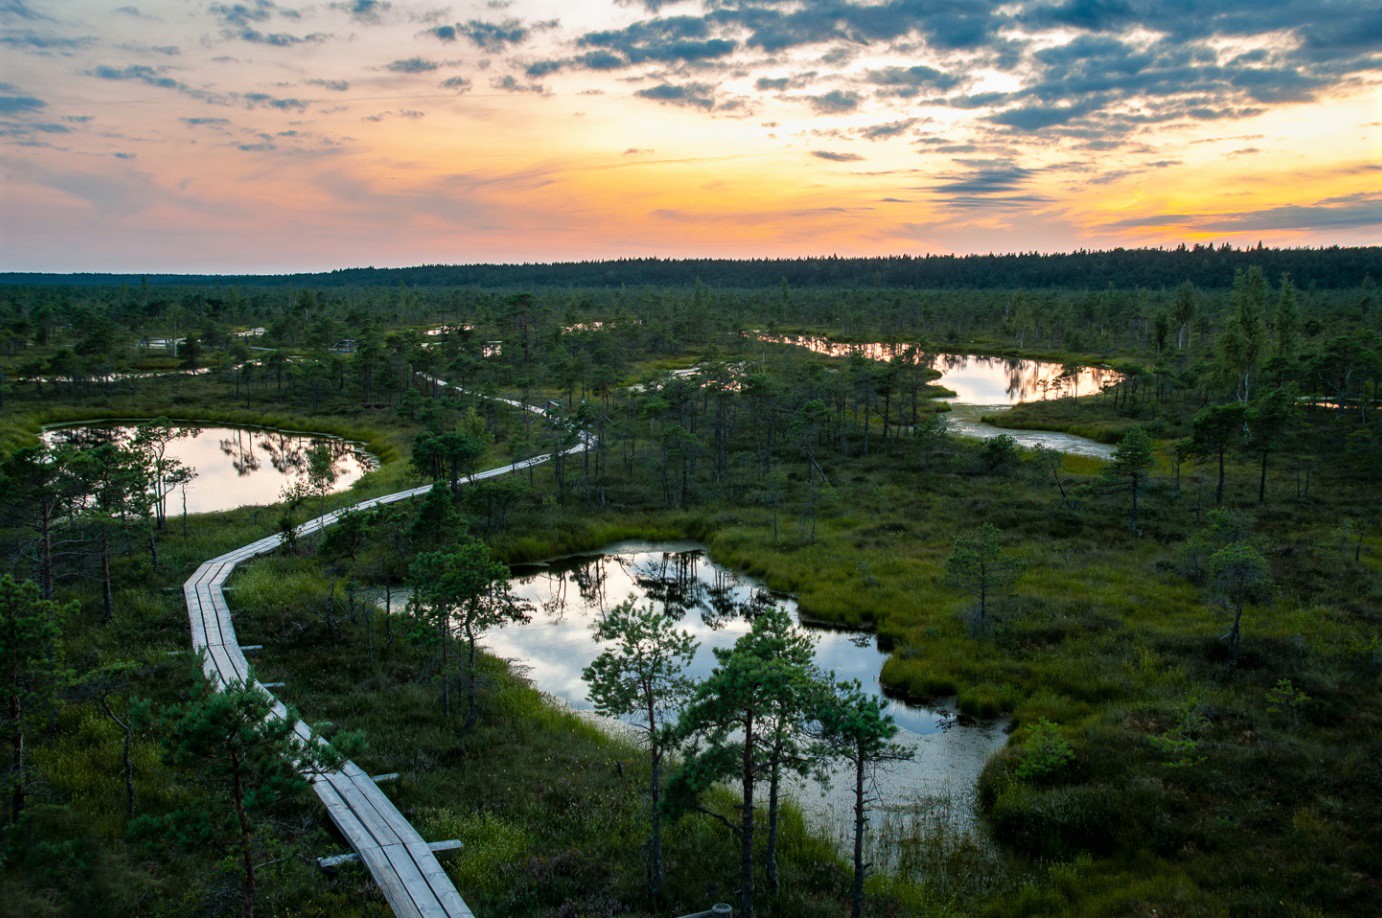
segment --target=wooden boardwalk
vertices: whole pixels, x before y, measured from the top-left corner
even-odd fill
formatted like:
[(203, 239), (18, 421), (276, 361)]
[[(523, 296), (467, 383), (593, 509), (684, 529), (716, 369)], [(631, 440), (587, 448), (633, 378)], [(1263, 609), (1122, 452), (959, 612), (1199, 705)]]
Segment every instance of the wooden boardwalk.
[[(395, 913), (400, 916), (474, 916), (438, 862), (432, 849), (368, 775), (351, 761), (338, 772), (313, 777), (313, 786), (336, 826), (362, 860)], [(204, 671), (219, 688), (233, 681), (250, 682), (248, 664), (236, 634), (223, 589), (224, 583), (238, 563), (277, 549), (283, 540), (277, 533), (203, 563), (184, 586), (194, 649), (205, 654)], [(364, 510), (425, 494), (433, 487), (428, 485), (368, 500), (310, 521), (297, 528), (298, 537), (320, 532), (350, 510)], [(550, 454), (477, 473), (467, 480), (475, 481), (499, 476), (548, 461)], [(305, 742), (311, 739), (310, 727), (299, 721), (296, 730)], [(286, 706), (274, 698), (274, 716), (286, 717)], [(588, 447), (584, 441), (567, 452), (578, 453)], [(261, 692), (273, 698), (269, 689), (256, 682)]]

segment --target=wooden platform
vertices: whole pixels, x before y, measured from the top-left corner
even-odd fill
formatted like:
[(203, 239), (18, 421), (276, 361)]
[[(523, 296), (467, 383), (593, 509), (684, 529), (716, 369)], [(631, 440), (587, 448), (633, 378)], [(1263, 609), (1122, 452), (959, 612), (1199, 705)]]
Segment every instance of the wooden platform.
[[(338, 772), (314, 777), (313, 786), (336, 826), (370, 872), (397, 916), (474, 916), (437, 861), (433, 850), (368, 775), (351, 761)], [(233, 681), (249, 682), (248, 664), (236, 634), (224, 591), (224, 583), (238, 563), (277, 549), (283, 538), (275, 534), (203, 563), (184, 585), (194, 649), (205, 653), (204, 671), (219, 688)], [(314, 534), (335, 523), (345, 512), (363, 510), (427, 494), (432, 486), (428, 485), (371, 499), (304, 523), (295, 531), (298, 537)], [(471, 475), (469, 481), (493, 478), (546, 462), (551, 456), (541, 456)], [(299, 721), (296, 730), (305, 742), (311, 738), (310, 727)], [(274, 715), (285, 718), (287, 711), (284, 705), (274, 698)], [(585, 440), (566, 452), (576, 454), (588, 448)], [(262, 683), (255, 682), (264, 694), (275, 697)], [(499, 400), (520, 408), (515, 401)], [(528, 408), (542, 415), (541, 408)], [(453, 388), (440, 379), (438, 384)]]
[[(376, 784), (359, 766), (350, 761), (338, 772), (314, 777), (313, 788), (326, 806), (332, 820), (370, 872), (397, 916), (469, 916), (473, 914), (444, 872), (430, 847)], [(282, 541), (277, 534), (203, 563), (184, 586), (194, 649), (205, 652), (205, 672), (218, 685), (249, 681), (248, 663), (240, 646), (222, 587), (237, 563), (276, 549)], [(306, 523), (299, 531), (300, 536), (317, 531), (336, 521), (339, 511)], [(412, 497), (428, 490), (423, 487), (365, 503), (369, 505)], [(311, 739), (310, 727), (300, 721), (296, 730), (304, 741)], [(285, 705), (275, 699), (274, 715), (287, 716)], [(260, 690), (273, 697), (260, 682)]]

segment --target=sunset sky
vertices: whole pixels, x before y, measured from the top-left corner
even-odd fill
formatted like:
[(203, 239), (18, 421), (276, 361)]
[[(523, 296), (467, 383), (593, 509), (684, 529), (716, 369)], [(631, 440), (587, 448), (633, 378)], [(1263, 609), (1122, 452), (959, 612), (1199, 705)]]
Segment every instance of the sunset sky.
[(1281, 245), (1382, 244), (1382, 5), (1373, 0), (796, 0), (474, 0), (467, 2), (240, 0), (0, 0), (0, 271), (271, 272), (417, 264), (661, 256), (738, 257), (1057, 250), (1203, 242)]

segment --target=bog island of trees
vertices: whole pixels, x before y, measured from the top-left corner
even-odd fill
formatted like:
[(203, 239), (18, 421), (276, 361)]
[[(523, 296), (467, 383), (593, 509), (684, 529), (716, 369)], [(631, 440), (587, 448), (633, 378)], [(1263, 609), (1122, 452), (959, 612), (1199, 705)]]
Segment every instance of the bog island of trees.
[[(276, 277), (0, 275), (0, 913), (19, 915), (387, 915), (385, 899), (360, 865), (323, 870), (317, 859), (344, 850), (309, 782), (352, 759), (370, 774), (397, 773), (387, 793), (424, 837), (464, 843), (440, 862), (477, 915), (676, 915), (728, 901), (740, 915), (1366, 915), (1382, 903), (1382, 424), (1381, 249), (1196, 248), (989, 257), (437, 267)], [(803, 621), (762, 597), (738, 610), (744, 632), (699, 679), (688, 668), (697, 644), (673, 607), (637, 600), (607, 607), (590, 636), (601, 650), (581, 675), (599, 718), (582, 717), (539, 693), (520, 665), (486, 653), (485, 633), (542, 615), (510, 589), (510, 566), (596, 550), (625, 539), (699, 541), (714, 560), (795, 598)], [(822, 668), (803, 622), (877, 633), (886, 693), (1007, 729), (961, 818), (937, 818), (924, 785), (891, 794), (874, 778), (914, 755), (876, 695)], [(178, 498), (197, 476), (172, 448), (195, 427), (241, 425), (318, 432), (363, 443), (379, 467), (341, 491), (329, 441), (304, 449), (277, 504), (186, 515)], [(1003, 428), (1065, 432), (1113, 446), (1107, 459), (956, 435), (935, 366), (956, 353), (1104, 368), (1109, 384), (1084, 398), (1038, 397), (984, 419)], [(227, 593), (240, 643), (260, 645), (248, 683), (211, 684), (191, 646), (182, 585), (203, 561), (278, 532), (282, 547), (237, 566)], [(849, 807), (847, 826), (826, 832), (787, 790), (830, 780)], [(782, 343), (794, 335), (891, 344), (888, 361)], [(85, 441), (40, 436), (46, 427), (118, 421), (133, 433)], [(431, 483), (425, 495), (360, 511), (355, 503)], [(480, 480), (474, 473), (547, 454), (551, 460)], [(307, 520), (346, 509), (321, 535), (298, 532)], [(304, 742), (297, 717), (327, 740)]]

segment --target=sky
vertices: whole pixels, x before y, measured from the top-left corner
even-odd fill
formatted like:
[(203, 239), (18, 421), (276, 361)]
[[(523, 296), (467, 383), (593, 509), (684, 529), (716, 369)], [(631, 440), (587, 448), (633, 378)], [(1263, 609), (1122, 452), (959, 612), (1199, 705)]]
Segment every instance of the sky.
[(1382, 5), (1372, 0), (482, 0), (449, 3), (402, 0), (0, 0), (0, 270), (261, 273), (446, 263), (556, 261), (632, 257), (765, 257), (1040, 251), (1205, 243), (1295, 246), (1382, 244)]

